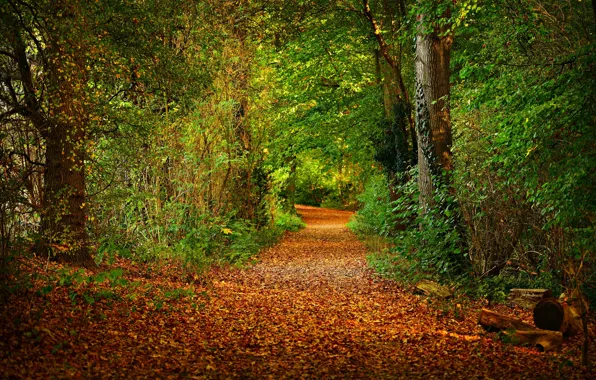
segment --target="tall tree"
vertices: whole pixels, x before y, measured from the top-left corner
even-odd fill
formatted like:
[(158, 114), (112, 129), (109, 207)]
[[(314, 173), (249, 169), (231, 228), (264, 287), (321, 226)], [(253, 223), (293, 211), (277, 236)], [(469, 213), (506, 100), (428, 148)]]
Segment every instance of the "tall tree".
[(45, 141), (44, 190), (41, 211), (42, 246), (46, 249), (54, 248), (63, 253), (59, 256), (62, 260), (83, 263), (92, 261), (87, 246), (87, 235), (85, 225), (85, 166), (84, 161), (88, 103), (86, 93), (86, 83), (88, 79), (88, 66), (85, 61), (87, 43), (84, 32), (87, 27), (86, 19), (77, 0), (26, 3), (8, 0), (1, 9), (3, 44), (2, 81), (2, 104), (3, 116), (19, 115), (29, 121)]
[(431, 206), (438, 179), (444, 177), (448, 182), (448, 176), (442, 177), (443, 171), (448, 173), (453, 169), (451, 148), (452, 142), (452, 136), (449, 103), (450, 89), (450, 60), (453, 37), (451, 30), (451, 1), (444, 0), (438, 1), (419, 0), (418, 4), (419, 8), (416, 42), (416, 58), (415, 62), (416, 82), (416, 126), (418, 138), (418, 155), (420, 199), (423, 211)]
[(415, 164), (416, 137), (414, 130), (414, 121), (412, 117), (412, 107), (411, 98), (405, 84), (403, 67), (406, 54), (398, 35), (405, 32), (404, 21), (406, 14), (406, 8), (404, 0), (396, 3), (384, 0), (377, 5), (379, 15), (375, 17), (369, 0), (362, 0), (363, 13), (377, 44), (375, 51), (376, 74), (383, 90), (383, 103), (387, 120), (384, 140), (378, 143), (377, 159), (382, 163), (393, 181)]

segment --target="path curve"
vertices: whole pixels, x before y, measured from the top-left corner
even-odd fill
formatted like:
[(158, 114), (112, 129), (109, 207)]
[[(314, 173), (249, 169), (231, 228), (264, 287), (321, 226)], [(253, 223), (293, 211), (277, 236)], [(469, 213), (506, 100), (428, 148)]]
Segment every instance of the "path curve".
[[(190, 276), (177, 261), (140, 265), (121, 258), (115, 265), (126, 276), (127, 284), (114, 286), (111, 282), (58, 286), (45, 296), (31, 289), (30, 296), (15, 295), (9, 308), (0, 311), (0, 378), (183, 379), (460, 379), (464, 378), (511, 379), (595, 378), (593, 369), (582, 372), (569, 366), (567, 357), (577, 357), (581, 336), (566, 342), (563, 353), (538, 353), (534, 348), (512, 346), (485, 332), (477, 325), (478, 312), (484, 304), (464, 298), (447, 302), (438, 302), (413, 295), (410, 289), (376, 276), (366, 265), (366, 251), (345, 225), (352, 213), (299, 206), (298, 211), (308, 225), (301, 231), (287, 234), (278, 245), (260, 254), (258, 262), (245, 268), (213, 268), (207, 275), (211, 280)], [(497, 312), (531, 320), (531, 312), (492, 305)], [(96, 298), (92, 302), (82, 302), (85, 294)], [(78, 305), (73, 303), (72, 294), (80, 295)]]
[[(307, 224), (306, 228), (296, 233), (289, 233), (280, 244), (261, 254), (259, 263), (246, 270), (224, 270), (216, 275), (214, 280), (215, 294), (222, 294), (205, 309), (207, 327), (202, 331), (210, 331), (211, 335), (203, 337), (213, 351), (222, 353), (221, 360), (213, 359), (211, 366), (227, 376), (246, 378), (460, 378), (469, 376), (472, 367), (474, 376), (493, 378), (517, 373), (537, 358), (524, 357), (523, 365), (514, 348), (502, 350), (502, 342), (481, 338), (473, 317), (457, 320), (452, 310), (440, 310), (402, 288), (395, 282), (381, 279), (366, 268), (366, 249), (345, 226), (352, 214), (348, 212), (300, 206), (296, 209)], [(495, 350), (499, 350), (498, 362), (495, 361)], [(223, 341), (218, 334), (227, 334)]]

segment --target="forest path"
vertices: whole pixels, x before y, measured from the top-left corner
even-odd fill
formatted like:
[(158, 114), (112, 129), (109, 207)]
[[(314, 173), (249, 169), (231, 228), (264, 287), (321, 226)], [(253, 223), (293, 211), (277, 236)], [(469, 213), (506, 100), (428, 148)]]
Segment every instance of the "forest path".
[[(316, 377), (337, 375), (338, 377), (367, 376), (384, 372), (388, 375), (396, 373), (390, 367), (400, 367), (403, 371), (416, 365), (400, 365), (393, 354), (408, 334), (408, 311), (403, 310), (404, 297), (408, 298), (393, 282), (374, 280), (366, 264), (366, 249), (345, 226), (353, 213), (298, 205), (297, 210), (308, 226), (297, 233), (288, 233), (281, 243), (261, 254), (259, 262), (248, 270), (220, 272), (213, 281), (218, 294), (234, 294), (234, 297), (223, 297), (211, 306), (236, 311), (224, 317), (222, 322), (235, 339), (228, 342), (228, 348), (237, 351), (236, 358), (231, 360), (225, 372), (258, 377), (266, 374), (295, 377), (310, 375)], [(409, 306), (409, 311), (415, 319), (416, 303)], [(237, 368), (240, 362), (247, 362), (243, 369)]]
[[(43, 292), (46, 282), (35, 280), (35, 288), (22, 290), (0, 314), (0, 378), (92, 378), (255, 379), (272, 378), (355, 379), (484, 378), (570, 378), (566, 358), (556, 353), (540, 354), (534, 348), (509, 345), (486, 333), (476, 323), (481, 304), (464, 298), (447, 301), (427, 300), (395, 282), (377, 277), (366, 265), (366, 249), (345, 226), (352, 213), (308, 207), (297, 207), (308, 227), (298, 232), (287, 234), (279, 244), (261, 253), (258, 262), (246, 268), (225, 267), (212, 269), (206, 282), (185, 272), (178, 261), (140, 264), (122, 258), (98, 271), (114, 270), (123, 275), (122, 282), (102, 281), (59, 284), (55, 278), (48, 292)], [(530, 312), (494, 306), (497, 311), (530, 319)], [(54, 267), (35, 274), (39, 278), (45, 273), (60, 273), (61, 267), (55, 263), (41, 264), (36, 268)], [(578, 341), (566, 344), (572, 356)]]
[[(483, 339), (476, 324), (476, 311), (471, 316), (457, 315), (456, 305), (430, 306), (423, 298), (413, 295), (392, 281), (380, 279), (366, 265), (366, 249), (345, 226), (352, 213), (311, 207), (299, 206), (297, 210), (308, 226), (297, 233), (288, 233), (281, 243), (261, 254), (259, 263), (246, 270), (223, 270), (214, 275), (214, 290), (217, 295), (204, 312), (207, 319), (203, 339), (222, 356), (209, 361), (216, 377), (220, 375), (247, 378), (386, 378), (419, 378), (423, 377), (460, 378), (472, 375), (491, 378), (527, 370), (527, 365), (538, 358), (519, 357), (512, 346), (501, 351), (502, 342)], [(499, 349), (499, 357), (495, 356), (494, 349)]]

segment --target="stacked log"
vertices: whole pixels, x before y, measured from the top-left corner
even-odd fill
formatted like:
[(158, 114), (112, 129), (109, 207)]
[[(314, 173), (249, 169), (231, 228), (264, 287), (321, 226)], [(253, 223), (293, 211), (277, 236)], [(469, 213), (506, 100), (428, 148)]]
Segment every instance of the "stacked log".
[(542, 299), (554, 297), (552, 291), (548, 289), (525, 289), (515, 288), (510, 290), (508, 300), (510, 304), (514, 304), (526, 309), (533, 309), (539, 301), (540, 302)]
[(511, 338), (512, 343), (517, 344), (534, 346), (543, 351), (548, 351), (557, 350), (561, 347), (563, 339), (562, 333), (557, 331), (552, 331), (540, 329), (533, 326), (520, 320), (516, 319), (496, 313), (487, 309), (482, 309), (479, 320), (479, 324), (491, 331), (502, 331)]
[(523, 344), (535, 346), (544, 351), (558, 350), (562, 344), (563, 336), (567, 337), (576, 335), (582, 332), (583, 327), (581, 315), (582, 307), (586, 307), (587, 303), (578, 293), (568, 297), (563, 294), (558, 300), (552, 297), (552, 291), (545, 289), (512, 289), (509, 300), (514, 303), (523, 307), (534, 304), (533, 310), (534, 326), (517, 319), (502, 315), (486, 309), (482, 309), (479, 319), (479, 324), (489, 331), (502, 331), (515, 344)]

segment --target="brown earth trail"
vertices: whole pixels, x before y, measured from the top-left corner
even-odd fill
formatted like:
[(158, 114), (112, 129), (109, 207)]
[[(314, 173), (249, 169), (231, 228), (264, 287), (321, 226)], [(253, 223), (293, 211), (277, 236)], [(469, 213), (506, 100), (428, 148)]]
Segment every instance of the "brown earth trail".
[(457, 320), (449, 310), (429, 306), (427, 302), (391, 281), (381, 279), (366, 267), (366, 249), (345, 226), (353, 213), (298, 205), (297, 210), (307, 224), (306, 228), (296, 233), (289, 233), (281, 243), (261, 254), (259, 263), (247, 270), (224, 270), (214, 277), (214, 286), (219, 296), (205, 311), (208, 335), (202, 337), (206, 345), (216, 352), (209, 368), (214, 368), (213, 377), (272, 378), (511, 378), (553, 378), (552, 368), (544, 368), (545, 357), (531, 349), (504, 345), (501, 341), (479, 336), (484, 332), (476, 325), (476, 314)]
[[(95, 294), (95, 303), (71, 303), (74, 287), (60, 286), (41, 298), (33, 295), (16, 297), (0, 321), (0, 378), (188, 378), (195, 379), (260, 378), (369, 379), (485, 378), (489, 379), (580, 378), (595, 374), (568, 367), (567, 355), (538, 353), (534, 348), (509, 345), (486, 333), (476, 323), (481, 305), (463, 298), (458, 301), (429, 301), (394, 282), (377, 277), (366, 265), (366, 249), (345, 226), (352, 213), (301, 206), (297, 208), (308, 227), (296, 233), (288, 233), (280, 244), (261, 253), (257, 263), (247, 268), (221, 268), (210, 271), (210, 285), (189, 284), (182, 279), (180, 267), (174, 264), (159, 274), (149, 267), (141, 272), (137, 264), (122, 260), (115, 264), (123, 269), (129, 282), (126, 286), (106, 288), (106, 283), (88, 285), (77, 290), (81, 294)], [(173, 290), (191, 286), (193, 296), (176, 295)], [(99, 299), (97, 285), (115, 294)]]

